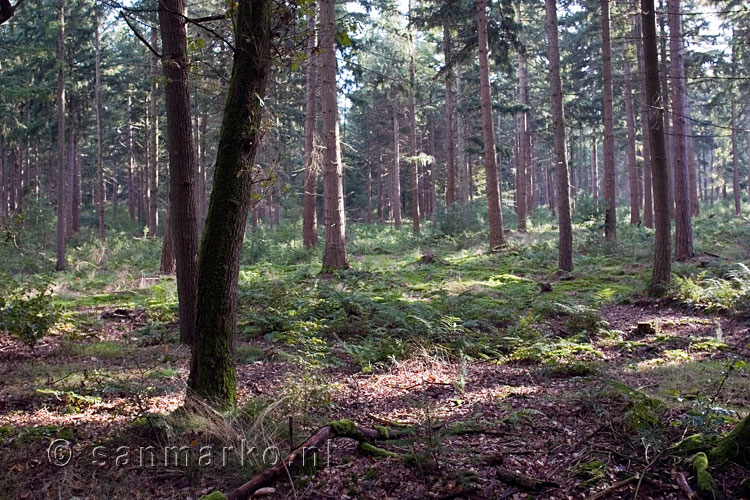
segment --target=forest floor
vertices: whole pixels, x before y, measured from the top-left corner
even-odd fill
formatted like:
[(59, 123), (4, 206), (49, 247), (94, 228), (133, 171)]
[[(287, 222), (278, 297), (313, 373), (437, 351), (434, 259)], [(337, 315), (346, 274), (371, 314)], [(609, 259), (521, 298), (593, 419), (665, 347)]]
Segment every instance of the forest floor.
[[(349, 252), (354, 270), (334, 275), (319, 275), (319, 254), (306, 254), (280, 229), (249, 236), (240, 279), (238, 365), (239, 411), (227, 417), (203, 409), (181, 412), (190, 350), (177, 342), (174, 279), (153, 273), (159, 243), (141, 238), (135, 243), (110, 242), (107, 249), (82, 241), (73, 252), (71, 269), (56, 280), (56, 295), (64, 313), (53, 331), (32, 350), (8, 336), (0, 337), (0, 470), (0, 498), (196, 498), (215, 490), (230, 491), (304, 441), (318, 427), (337, 419), (350, 419), (362, 425), (411, 430), (407, 436), (381, 443), (389, 453), (369, 454), (350, 439), (331, 440), (318, 454), (319, 465), (295, 469), (275, 483), (267, 498), (355, 499), (484, 498), (581, 499), (605, 490), (603, 497), (652, 499), (687, 498), (680, 479), (695, 488), (688, 458), (663, 452), (686, 435), (723, 433), (749, 411), (750, 281), (739, 264), (750, 261), (747, 222), (736, 223), (719, 207), (695, 220), (697, 258), (675, 266), (677, 281), (669, 297), (646, 299), (651, 235), (647, 229), (622, 226), (619, 245), (610, 247), (597, 236), (599, 227), (584, 221), (576, 226), (576, 270), (568, 274), (555, 273), (555, 227), (540, 222), (529, 234), (510, 233), (507, 248), (490, 255), (480, 233), (411, 235), (385, 226), (352, 225)], [(733, 499), (749, 470), (734, 464), (713, 472), (720, 487)], [(540, 480), (535, 488), (517, 482), (514, 472)]]

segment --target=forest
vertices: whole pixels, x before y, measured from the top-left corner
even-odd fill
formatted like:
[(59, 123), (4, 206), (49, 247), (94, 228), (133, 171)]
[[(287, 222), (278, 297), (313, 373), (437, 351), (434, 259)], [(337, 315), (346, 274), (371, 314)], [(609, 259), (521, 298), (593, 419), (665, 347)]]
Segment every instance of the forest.
[(33, 499), (379, 499), (633, 499), (731, 500), (750, 497), (750, 100), (750, 5), (739, 0), (0, 0), (0, 500)]

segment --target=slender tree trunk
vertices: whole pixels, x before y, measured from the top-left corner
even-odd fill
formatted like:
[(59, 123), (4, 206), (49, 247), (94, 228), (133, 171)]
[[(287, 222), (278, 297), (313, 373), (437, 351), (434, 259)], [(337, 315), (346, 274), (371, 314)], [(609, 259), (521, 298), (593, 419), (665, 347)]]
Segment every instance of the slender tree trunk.
[(687, 166), (689, 179), (690, 199), (690, 208), (692, 216), (698, 216), (700, 213), (698, 190), (698, 184), (694, 144), (692, 135), (693, 133), (689, 101), (689, 96), (686, 89), (686, 80), (684, 74), (684, 65), (683, 67), (682, 78), (684, 94), (684, 110), (683, 114), (685, 118), (685, 141), (687, 160)]
[[(526, 232), (527, 228), (527, 211), (528, 207), (527, 198), (527, 137), (528, 131), (526, 110), (523, 110), (517, 114), (518, 159), (517, 164), (517, 199), (516, 201), (518, 222), (517, 227), (519, 232)], [(527, 91), (525, 59), (523, 52), (519, 52), (518, 74), (519, 82), (519, 104), (523, 107), (527, 106)]]
[(400, 169), (400, 146), (399, 135), (400, 129), (398, 116), (399, 106), (397, 102), (398, 97), (396, 87), (391, 88), (392, 112), (393, 134), (393, 149), (394, 153), (393, 160), (393, 166), (391, 178), (391, 197), (393, 221), (396, 228), (400, 227), (402, 223), (401, 206)]
[(558, 263), (559, 269), (566, 271), (573, 271), (572, 226), (570, 210), (569, 180), (566, 145), (562, 87), (560, 73), (560, 60), (558, 42), (558, 28), (556, 0), (546, 0), (546, 25), (548, 48), (550, 94), (551, 102), (551, 112), (553, 124), (557, 187), (557, 206), (559, 230), (559, 240)]
[(240, 257), (253, 184), (252, 164), (262, 135), (261, 123), (266, 85), (271, 59), (270, 55), (272, 17), (270, 0), (243, 0), (238, 3), (235, 19), (236, 32), (234, 62), (224, 114), (208, 214), (199, 257), (196, 328), (188, 384), (189, 392), (222, 409), (233, 407), (236, 400), (236, 373), (234, 365), (234, 339), (236, 324), (237, 291)]
[(335, 21), (334, 8), (335, 0), (320, 0), (320, 45), (323, 52), (320, 58), (321, 84), (321, 96), (323, 144), (325, 148), (323, 158), (323, 167), (325, 236), (322, 267), (324, 271), (334, 269), (345, 269), (350, 268), (346, 253), (345, 240), (346, 226), (342, 177), (343, 176), (339, 138), (339, 130), (337, 100), (335, 42)]
[(650, 135), (653, 190), (655, 239), (654, 244), (653, 271), (649, 289), (650, 295), (658, 295), (664, 292), (670, 284), (671, 265), (668, 169), (665, 144), (663, 99), (660, 87), (654, 0), (641, 0), (641, 6), (643, 30), (643, 59), (645, 75), (645, 85), (648, 114), (648, 126), (644, 128)]
[[(66, 238), (70, 238), (73, 234), (78, 232), (78, 219), (80, 204), (76, 205), (75, 195), (76, 173), (77, 168), (76, 147), (77, 109), (72, 98), (68, 104), (68, 144), (67, 163), (68, 167), (66, 187)], [(78, 197), (80, 202), (80, 194)]]
[(410, 77), (409, 94), (410, 147), (411, 165), (412, 212), (413, 232), (417, 236), (420, 232), (419, 189), (419, 161), (417, 161), (416, 112), (415, 92), (416, 88), (415, 73), (413, 30), (411, 24), (412, 9), (411, 0), (409, 0), (408, 10), (409, 14), (409, 44), (410, 58), (409, 73)]
[(640, 190), (638, 184), (638, 171), (636, 155), (636, 145), (635, 116), (633, 102), (630, 61), (625, 61), (624, 65), (625, 87), (625, 101), (626, 115), (627, 137), (627, 154), (628, 170), (630, 193), (630, 223), (633, 225), (641, 225), (639, 194), (640, 196)]
[(680, 0), (668, 0), (668, 13), (670, 32), (670, 46), (672, 89), (673, 162), (674, 166), (675, 220), (675, 256), (678, 261), (685, 261), (693, 257), (693, 252), (689, 177), (687, 159), (685, 118), (683, 114), (685, 107), (683, 101), (685, 94), (684, 88), (683, 47), (680, 14)]
[(732, 183), (735, 213), (736, 217), (741, 215), (741, 195), (739, 169), (739, 155), (736, 106), (734, 94), (731, 99), (731, 139), (733, 179)]
[(193, 142), (189, 84), (189, 63), (187, 55), (187, 34), (184, 20), (187, 13), (187, 0), (160, 0), (159, 13), (163, 50), (162, 65), (166, 82), (165, 97), (167, 120), (167, 138), (169, 158), (169, 199), (171, 214), (172, 238), (165, 234), (165, 241), (172, 239), (176, 260), (176, 276), (179, 305), (180, 341), (191, 345), (195, 336), (195, 322), (198, 239), (197, 230), (198, 226), (196, 188), (197, 164)]
[(601, 12), (602, 56), (604, 123), (604, 152), (603, 156), (604, 172), (604, 196), (606, 208), (605, 215), (605, 236), (608, 241), (616, 241), (616, 208), (617, 204), (616, 191), (615, 149), (614, 136), (613, 101), (612, 64), (610, 25), (609, 0), (600, 0)]
[(65, 41), (64, 0), (58, 0), (58, 21), (59, 27), (57, 45), (58, 80), (57, 97), (58, 116), (57, 131), (57, 153), (58, 157), (57, 196), (57, 238), (56, 261), (56, 271), (63, 271), (66, 266), (66, 223), (65, 219), (66, 209), (65, 189), (66, 181), (66, 159), (65, 136), (65, 75), (64, 71), (65, 59)]
[(598, 212), (599, 195), (599, 187), (598, 164), (598, 150), (596, 138), (594, 136), (592, 143), (592, 189), (593, 201), (595, 212)]
[(484, 153), (485, 157), (485, 171), (487, 186), (487, 196), (489, 208), (489, 232), (490, 248), (494, 249), (505, 244), (501, 204), (501, 192), (498, 180), (498, 171), (496, 158), (494, 124), (492, 118), (492, 101), (489, 77), (488, 44), (487, 31), (486, 0), (477, 0), (477, 18), (480, 79), (480, 93), (483, 128)]
[(458, 67), (455, 72), (456, 93), (454, 106), (454, 113), (456, 120), (455, 137), (455, 165), (454, 169), (455, 179), (455, 201), (461, 204), (465, 204), (468, 200), (468, 179), (466, 155), (465, 124), (463, 112), (461, 108), (461, 103), (463, 91), (461, 72)]
[(445, 183), (446, 195), (446, 206), (452, 205), (455, 201), (455, 158), (453, 124), (453, 85), (454, 73), (452, 67), (452, 38), (450, 25), (447, 22), (443, 27), (443, 42), (445, 63), (449, 66), (445, 78), (445, 141), (446, 163), (446, 179)]
[(5, 153), (4, 149), (5, 145), (4, 143), (5, 139), (1, 129), (0, 130), (0, 217), (4, 217), (7, 216), (7, 206), (6, 189), (5, 182), (6, 184), (5, 171)]
[(317, 72), (316, 47), (317, 43), (316, 30), (316, 5), (314, 1), (309, 7), (307, 22), (309, 32), (307, 46), (306, 91), (305, 122), (305, 150), (304, 154), (305, 168), (305, 174), (303, 200), (303, 244), (305, 248), (312, 248), (318, 244), (317, 226), (317, 191), (319, 162), (316, 153), (317, 105), (317, 85), (318, 77)]
[[(148, 218), (149, 237), (156, 237), (158, 229), (158, 210), (159, 188), (158, 161), (159, 138), (158, 129), (159, 125), (158, 114), (158, 81), (159, 77), (158, 68), (158, 58), (152, 54), (151, 59), (151, 84), (149, 106), (151, 122), (150, 137), (150, 149), (149, 190), (148, 199), (149, 203)], [(156, 27), (152, 27), (151, 32), (151, 44), (153, 48), (158, 48), (158, 39)]]
[(127, 152), (127, 171), (128, 193), (128, 208), (130, 220), (134, 221), (136, 217), (136, 208), (135, 187), (133, 170), (134, 166), (133, 141), (132, 128), (132, 99), (130, 93), (128, 93), (127, 102), (127, 121), (126, 130)]
[[(174, 240), (171, 202), (168, 201), (166, 205), (165, 226), (165, 231), (162, 249), (160, 267), (160, 273), (170, 275), (175, 274), (176, 270), (176, 260), (174, 246)], [(171, 191), (169, 187), (167, 191)]]
[(208, 192), (208, 175), (209, 165), (206, 159), (206, 154), (208, 142), (207, 134), (208, 126), (208, 106), (204, 104), (203, 111), (199, 127), (200, 131), (200, 150), (198, 158), (198, 163), (199, 173), (198, 180), (199, 184), (198, 193), (198, 218), (199, 228), (198, 233), (200, 238), (204, 229), (208, 206), (207, 200)]
[(97, 214), (100, 240), (104, 240), (106, 236), (105, 221), (104, 192), (103, 153), (103, 132), (102, 115), (103, 111), (102, 102), (101, 73), (101, 66), (99, 25), (98, 12), (95, 12), (94, 19), (95, 35), (94, 39), (95, 45), (95, 107), (97, 135)]
[(642, 14), (640, 13), (635, 16), (636, 28), (636, 41), (638, 64), (638, 69), (640, 92), (640, 117), (642, 133), (643, 149), (643, 186), (644, 194), (643, 217), (644, 225), (649, 228), (654, 228), (653, 211), (652, 188), (652, 172), (651, 153), (650, 134), (648, 128), (648, 102), (646, 96), (646, 83), (643, 57), (642, 22)]
[(383, 196), (384, 195), (383, 182), (382, 163), (380, 153), (379, 146), (376, 146), (376, 156), (375, 154), (377, 165), (377, 215), (378, 221), (383, 222), (383, 205), (384, 201)]
[(672, 157), (672, 148), (673, 136), (669, 119), (670, 115), (670, 105), (668, 79), (669, 70), (667, 63), (666, 46), (668, 38), (666, 31), (666, 11), (663, 4), (663, 0), (659, 0), (659, 10), (663, 14), (659, 16), (660, 38), (660, 86), (661, 94), (664, 98), (664, 131), (666, 138), (666, 153), (668, 172), (669, 211), (670, 219), (674, 219), (674, 211), (675, 207), (674, 194), (674, 160)]

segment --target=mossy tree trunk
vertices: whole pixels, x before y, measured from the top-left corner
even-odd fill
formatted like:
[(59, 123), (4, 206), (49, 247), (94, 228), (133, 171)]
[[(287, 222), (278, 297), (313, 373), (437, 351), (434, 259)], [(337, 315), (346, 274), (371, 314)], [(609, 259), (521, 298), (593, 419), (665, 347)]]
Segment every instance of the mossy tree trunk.
[(234, 406), (236, 398), (236, 374), (234, 364), (233, 340), (236, 326), (236, 299), (240, 257), (248, 212), (252, 202), (251, 191), (254, 179), (252, 166), (262, 135), (261, 123), (263, 112), (263, 103), (270, 69), (271, 13), (271, 0), (241, 0), (238, 5), (236, 16), (236, 44), (232, 74), (223, 119), (211, 194), (198, 265), (198, 292), (196, 326), (188, 385), (190, 394), (206, 400), (215, 407), (225, 409)]

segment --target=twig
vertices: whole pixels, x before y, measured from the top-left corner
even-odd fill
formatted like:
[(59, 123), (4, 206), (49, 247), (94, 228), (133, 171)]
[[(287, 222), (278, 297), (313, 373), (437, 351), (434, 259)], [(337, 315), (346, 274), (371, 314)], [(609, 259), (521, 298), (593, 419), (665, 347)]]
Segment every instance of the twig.
[(151, 46), (149, 42), (145, 39), (137, 29), (130, 21), (128, 17), (121, 12), (120, 15), (138, 39), (155, 55), (161, 60), (163, 56), (156, 49)]
[(692, 489), (689, 484), (688, 481), (683, 472), (679, 472), (673, 471), (673, 476), (678, 486), (686, 495), (690, 500), (698, 500), (699, 497), (697, 495)]
[(628, 478), (618, 482), (607, 488), (597, 493), (586, 498), (585, 500), (597, 500), (603, 498), (616, 491), (628, 485), (640, 477), (637, 474)]
[(670, 447), (664, 447), (646, 466), (641, 473), (638, 482), (633, 498), (633, 500), (636, 500), (642, 483), (645, 476), (647, 472), (664, 454)]

